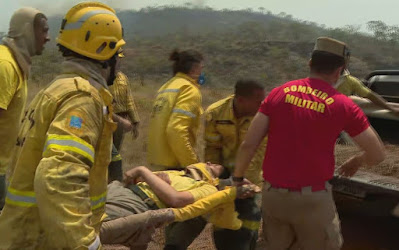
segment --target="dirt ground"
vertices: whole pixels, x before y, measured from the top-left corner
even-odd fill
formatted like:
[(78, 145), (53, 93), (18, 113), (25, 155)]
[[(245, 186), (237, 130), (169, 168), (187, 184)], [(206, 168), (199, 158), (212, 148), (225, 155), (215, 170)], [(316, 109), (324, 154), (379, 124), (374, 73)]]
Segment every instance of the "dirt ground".
[[(209, 224), (204, 230), (195, 240), (190, 246), (188, 249), (191, 250), (216, 250), (216, 249), (213, 242), (212, 235), (212, 226)], [(163, 228), (159, 228), (153, 236), (153, 240), (152, 241), (147, 249), (148, 250), (162, 250), (165, 242), (164, 235), (164, 230)], [(106, 247), (105, 245), (105, 250), (128, 250), (130, 249), (123, 246), (117, 245), (107, 245)], [(263, 249), (261, 239), (258, 243), (257, 249)]]

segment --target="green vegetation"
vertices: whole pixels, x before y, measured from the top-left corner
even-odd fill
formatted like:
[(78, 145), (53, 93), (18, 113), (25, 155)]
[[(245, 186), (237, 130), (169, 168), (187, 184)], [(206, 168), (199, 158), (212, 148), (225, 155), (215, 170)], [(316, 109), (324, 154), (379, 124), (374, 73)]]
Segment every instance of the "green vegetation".
[[(347, 42), (352, 50), (352, 58), (350, 68), (353, 74), (362, 78), (370, 71), (376, 69), (388, 69), (399, 68), (399, 27), (387, 25), (380, 21), (371, 21), (367, 23), (367, 28), (373, 33), (367, 34), (360, 32), (360, 27), (352, 26), (331, 29), (315, 23), (298, 20), (284, 13), (276, 15), (266, 11), (261, 8), (256, 11), (250, 9), (237, 11), (229, 10), (216, 11), (209, 8), (197, 8), (187, 5), (183, 7), (165, 6), (161, 7), (150, 7), (137, 11), (122, 11), (118, 13), (124, 26), (127, 47), (126, 51), (127, 57), (123, 66), (124, 70), (131, 79), (139, 84), (147, 84), (151, 82), (164, 82), (171, 74), (168, 56), (172, 49), (177, 48), (183, 49), (192, 48), (200, 50), (206, 57), (206, 70), (208, 81), (208, 87), (230, 88), (238, 78), (249, 77), (262, 81), (269, 89), (288, 80), (307, 76), (307, 63), (315, 38), (322, 36), (329, 36)], [(60, 69), (61, 58), (55, 47), (55, 39), (62, 17), (56, 16), (49, 19), (51, 32), (53, 36), (52, 43), (47, 50), (44, 56), (35, 58), (32, 80), (40, 86), (48, 82)]]

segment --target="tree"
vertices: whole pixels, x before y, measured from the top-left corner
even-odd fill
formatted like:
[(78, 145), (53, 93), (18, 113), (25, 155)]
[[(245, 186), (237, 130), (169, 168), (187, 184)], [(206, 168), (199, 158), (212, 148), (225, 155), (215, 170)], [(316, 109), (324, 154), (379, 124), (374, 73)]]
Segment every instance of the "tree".
[(376, 39), (386, 41), (388, 37), (388, 28), (389, 28), (384, 22), (380, 21), (371, 21), (367, 22), (367, 29), (373, 32), (374, 36)]

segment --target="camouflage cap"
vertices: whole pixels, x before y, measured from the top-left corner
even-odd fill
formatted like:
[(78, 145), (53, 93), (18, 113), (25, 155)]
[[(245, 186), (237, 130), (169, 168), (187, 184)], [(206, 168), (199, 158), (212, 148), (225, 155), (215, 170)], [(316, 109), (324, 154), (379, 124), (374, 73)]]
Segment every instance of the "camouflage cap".
[(340, 41), (327, 37), (318, 37), (316, 41), (315, 48), (314, 46), (314, 51), (321, 51), (328, 52), (341, 57), (344, 57), (347, 62), (348, 58), (349, 60), (350, 52), (346, 44)]

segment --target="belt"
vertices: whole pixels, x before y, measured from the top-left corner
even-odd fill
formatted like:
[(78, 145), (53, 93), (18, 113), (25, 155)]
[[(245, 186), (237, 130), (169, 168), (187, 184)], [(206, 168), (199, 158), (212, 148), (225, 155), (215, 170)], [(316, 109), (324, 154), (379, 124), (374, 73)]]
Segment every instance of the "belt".
[(159, 209), (159, 208), (154, 201), (137, 186), (132, 184), (133, 185), (129, 185), (128, 188), (142, 199), (147, 206), (152, 210), (156, 210)]
[(332, 185), (327, 181), (321, 184), (311, 185), (312, 186), (298, 187), (290, 187), (282, 188), (274, 186), (270, 183), (267, 181), (265, 181), (263, 185), (266, 190), (272, 189), (282, 193), (293, 192), (300, 192), (303, 194), (307, 194), (315, 192), (324, 191), (329, 191), (332, 189)]

